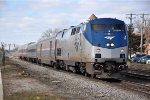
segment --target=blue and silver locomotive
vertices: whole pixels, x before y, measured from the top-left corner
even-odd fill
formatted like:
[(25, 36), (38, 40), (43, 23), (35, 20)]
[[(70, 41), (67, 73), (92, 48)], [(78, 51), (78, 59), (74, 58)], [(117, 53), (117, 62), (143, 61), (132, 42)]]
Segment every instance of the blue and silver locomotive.
[(73, 26), (68, 29), (61, 32), (57, 34), (56, 39), (56, 44), (57, 42), (56, 49), (56, 60), (58, 64), (61, 68), (65, 67), (66, 70), (70, 69), (74, 71), (74, 72), (78, 71), (85, 74), (85, 75), (89, 74), (93, 77), (97, 75), (104, 78), (109, 77), (114, 74), (127, 69), (126, 63), (127, 59), (128, 49), (128, 42), (127, 35), (126, 26), (124, 22), (120, 20), (111, 18), (96, 18), (85, 23), (81, 23), (81, 24), (77, 26)]

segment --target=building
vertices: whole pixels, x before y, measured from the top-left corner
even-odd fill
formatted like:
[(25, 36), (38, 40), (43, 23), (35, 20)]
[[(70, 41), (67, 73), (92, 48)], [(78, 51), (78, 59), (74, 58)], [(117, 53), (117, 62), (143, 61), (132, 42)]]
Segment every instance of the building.
[(149, 54), (150, 56), (150, 43), (147, 43), (145, 46), (145, 54)]

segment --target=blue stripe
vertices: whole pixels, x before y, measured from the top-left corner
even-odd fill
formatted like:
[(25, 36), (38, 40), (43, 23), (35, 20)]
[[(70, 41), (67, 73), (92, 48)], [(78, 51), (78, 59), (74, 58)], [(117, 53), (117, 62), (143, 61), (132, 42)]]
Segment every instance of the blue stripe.
[[(41, 54), (50, 54), (50, 50), (43, 50), (42, 49)], [(51, 50), (51, 54), (55, 54), (55, 50)], [(37, 54), (40, 54), (40, 51), (37, 51)]]

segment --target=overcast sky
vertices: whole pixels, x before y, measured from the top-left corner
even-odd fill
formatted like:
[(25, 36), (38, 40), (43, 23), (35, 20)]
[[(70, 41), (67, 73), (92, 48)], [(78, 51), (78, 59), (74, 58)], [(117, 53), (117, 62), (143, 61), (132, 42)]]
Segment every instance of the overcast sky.
[(139, 13), (146, 13), (150, 14), (150, 0), (0, 0), (0, 42), (10, 43), (23, 44), (33, 41), (37, 41), (40, 37), (44, 31), (50, 28), (60, 28), (62, 29), (67, 28), (70, 26), (76, 25), (87, 20), (88, 19), (90, 15), (94, 13), (96, 16), (100, 18), (105, 17), (117, 18), (123, 20), (128, 24), (130, 20), (126, 19), (126, 14), (131, 13), (141, 14)]

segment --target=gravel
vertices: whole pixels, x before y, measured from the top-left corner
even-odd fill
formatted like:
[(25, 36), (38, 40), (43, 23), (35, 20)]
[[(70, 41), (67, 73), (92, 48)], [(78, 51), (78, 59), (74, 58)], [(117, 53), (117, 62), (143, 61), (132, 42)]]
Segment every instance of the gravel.
[(51, 86), (51, 90), (59, 95), (63, 95), (64, 96), (70, 100), (149, 100), (149, 98), (143, 95), (136, 92), (123, 89), (119, 88), (118, 87), (111, 84), (111, 83), (100, 81), (102, 80), (97, 80), (84, 77), (84, 76), (73, 74), (73, 73), (56, 70), (52, 68), (46, 67), (41, 66), (33, 64), (16, 59), (14, 59), (12, 60), (16, 62), (21, 65), (23, 66), (20, 66), (26, 68), (26, 70), (30, 72), (31, 76), (33, 76), (42, 81), (43, 81), (43, 84), (47, 84), (50, 88)]

